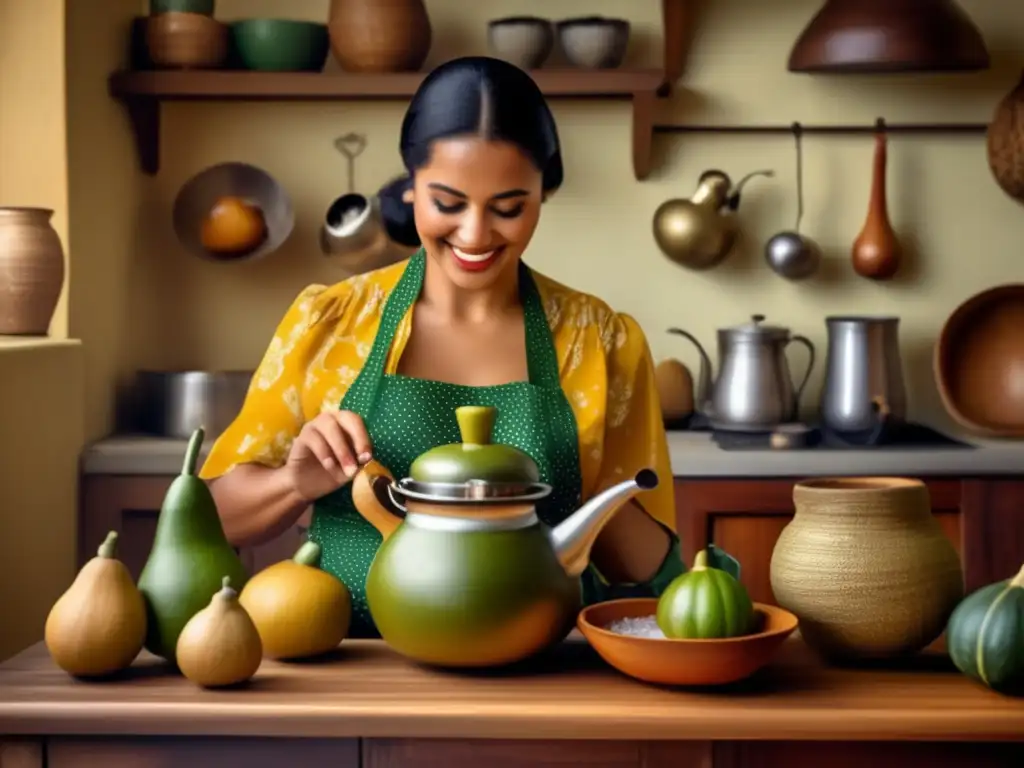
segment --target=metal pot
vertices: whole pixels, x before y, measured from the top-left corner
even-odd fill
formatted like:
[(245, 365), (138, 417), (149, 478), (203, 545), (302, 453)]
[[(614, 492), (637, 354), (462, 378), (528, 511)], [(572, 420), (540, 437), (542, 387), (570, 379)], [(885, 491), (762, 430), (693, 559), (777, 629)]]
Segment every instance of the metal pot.
[(136, 381), (136, 411), (139, 429), (143, 432), (164, 437), (188, 438), (201, 425), (212, 439), (228, 427), (237, 415), (244, 401), (254, 371), (138, 371)]
[(836, 433), (849, 436), (864, 432), (868, 433), (861, 442), (872, 444), (882, 439), (887, 428), (906, 418), (907, 402), (898, 338), (899, 317), (832, 316), (826, 318), (828, 337), (825, 378), (820, 405), (820, 413), (823, 426)]
[[(815, 359), (815, 346), (805, 337), (793, 334), (786, 327), (763, 325), (764, 315), (753, 315), (750, 323), (718, 331), (718, 347), (719, 371), (713, 381), (710, 357), (697, 339), (687, 331), (672, 327), (669, 332), (688, 338), (697, 348), (701, 357), (697, 396), (698, 410), (707, 417), (713, 429), (738, 432), (763, 432), (796, 419), (800, 397), (813, 370)], [(792, 341), (805, 346), (809, 354), (807, 369), (800, 384), (794, 389), (789, 366), (785, 353), (786, 348)]]

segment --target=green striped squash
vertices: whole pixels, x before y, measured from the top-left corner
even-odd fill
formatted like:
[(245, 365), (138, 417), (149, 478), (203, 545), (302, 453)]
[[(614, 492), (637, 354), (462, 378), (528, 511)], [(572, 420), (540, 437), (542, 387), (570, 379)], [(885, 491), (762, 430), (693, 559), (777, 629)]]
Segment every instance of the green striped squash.
[(946, 639), (948, 652), (955, 666), (966, 675), (995, 690), (1006, 693), (1024, 692), (1024, 565), (1015, 577), (980, 588), (966, 597), (952, 613), (947, 626)]
[(746, 588), (728, 572), (707, 565), (707, 552), (703, 550), (697, 554), (691, 571), (676, 577), (659, 598), (656, 614), (657, 623), (666, 637), (676, 639), (707, 639), (735, 637), (750, 634), (754, 621), (754, 609)]

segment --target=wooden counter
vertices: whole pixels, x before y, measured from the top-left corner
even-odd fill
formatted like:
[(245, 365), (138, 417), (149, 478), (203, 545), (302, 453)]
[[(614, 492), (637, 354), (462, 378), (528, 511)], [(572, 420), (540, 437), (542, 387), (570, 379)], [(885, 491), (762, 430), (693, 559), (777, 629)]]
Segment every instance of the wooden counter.
[(1004, 697), (973, 684), (953, 670), (945, 656), (926, 655), (903, 667), (854, 671), (828, 668), (816, 663), (798, 638), (791, 639), (773, 665), (746, 683), (724, 690), (701, 692), (664, 689), (635, 682), (604, 666), (584, 642), (569, 641), (543, 663), (515, 673), (455, 674), (425, 669), (401, 659), (378, 642), (346, 642), (336, 654), (324, 661), (289, 664), (266, 662), (250, 686), (231, 691), (205, 692), (163, 669), (152, 657), (142, 658), (120, 681), (79, 683), (54, 667), (41, 643), (0, 666), (0, 768), (79, 768), (98, 764), (108, 768), (310, 765), (426, 768), (430, 766), (592, 766), (660, 768), (765, 765), (852, 765), (1007, 766), (1024, 766), (1024, 700)]

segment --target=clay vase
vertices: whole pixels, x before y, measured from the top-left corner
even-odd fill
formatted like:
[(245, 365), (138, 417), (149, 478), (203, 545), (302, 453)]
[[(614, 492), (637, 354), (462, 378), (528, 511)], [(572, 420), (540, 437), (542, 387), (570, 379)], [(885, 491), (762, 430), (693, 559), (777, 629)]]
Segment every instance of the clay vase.
[(23, 335), (46, 336), (63, 287), (65, 268), (63, 249), (59, 237), (51, 225), (52, 210), (39, 208), (0, 207), (0, 335)]
[(920, 480), (896, 478), (839, 478), (803, 481), (794, 486), (795, 517), (783, 530), (774, 548), (770, 566), (770, 583), (778, 604), (798, 615), (800, 632), (805, 642), (827, 660), (835, 662), (893, 658), (916, 653), (937, 639), (944, 631), (948, 618), (965, 593), (960, 556), (933, 515), (928, 490)]
[(1013, 90), (1000, 101), (987, 131), (987, 150), (989, 166), (997, 183), (1006, 194), (1020, 202), (1024, 202), (1024, 73), (1021, 79)]
[(902, 256), (900, 243), (890, 221), (887, 208), (886, 181), (887, 159), (887, 140), (884, 130), (878, 130), (875, 136), (875, 150), (871, 193), (866, 220), (852, 248), (852, 262), (855, 272), (862, 277), (874, 280), (887, 280), (893, 277), (899, 269)]
[(417, 71), (423, 64), (431, 47), (432, 29), (423, 0), (332, 0), (328, 25), (332, 53), (343, 69), (351, 72), (370, 73)]

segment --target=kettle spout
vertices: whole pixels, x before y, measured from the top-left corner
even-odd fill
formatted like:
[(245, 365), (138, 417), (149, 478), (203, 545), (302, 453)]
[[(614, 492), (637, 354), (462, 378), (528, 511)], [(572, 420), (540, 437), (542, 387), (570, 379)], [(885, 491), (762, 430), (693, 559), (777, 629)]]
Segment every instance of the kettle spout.
[(593, 544), (604, 527), (618, 509), (640, 493), (656, 488), (659, 481), (656, 473), (649, 469), (642, 469), (632, 478), (615, 485), (598, 494), (551, 531), (551, 540), (558, 559), (569, 576), (574, 577), (581, 575), (589, 562)]

